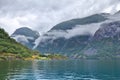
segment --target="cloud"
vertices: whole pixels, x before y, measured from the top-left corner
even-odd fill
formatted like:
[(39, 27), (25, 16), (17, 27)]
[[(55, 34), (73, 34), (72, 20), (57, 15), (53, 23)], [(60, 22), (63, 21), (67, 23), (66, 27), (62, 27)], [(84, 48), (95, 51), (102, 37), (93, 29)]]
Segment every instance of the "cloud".
[[(99, 23), (97, 24), (82, 25), (78, 25), (71, 29), (65, 30), (54, 30), (45, 34), (48, 35), (45, 37), (50, 37), (45, 39), (50, 39), (50, 38), (54, 40), (55, 39), (62, 37), (65, 37), (63, 38), (68, 39), (75, 36), (84, 35), (91, 35), (91, 36), (95, 34), (93, 33), (97, 32), (95, 31), (99, 29), (101, 23)], [(42, 37), (41, 36), (41, 38), (42, 38)]]
[(17, 42), (21, 42), (22, 44), (27, 43), (29, 43), (28, 39), (23, 35), (19, 35), (15, 37), (13, 37)]
[[(35, 44), (33, 48), (34, 49), (41, 43), (47, 44), (48, 43), (51, 43), (55, 40), (60, 38), (69, 39), (76, 36), (80, 36), (81, 34), (81, 36), (85, 35), (92, 36), (90, 37), (94, 36), (95, 32), (99, 29), (100, 29), (100, 28), (102, 24), (112, 22), (117, 20), (119, 19), (115, 18), (118, 16), (114, 15), (112, 15), (108, 16), (109, 19), (105, 21), (99, 23), (95, 23), (83, 25), (77, 25), (71, 29), (63, 30), (52, 30), (39, 37), (39, 38), (35, 40), (34, 44)], [(116, 17), (112, 17), (115, 16), (116, 16)], [(47, 43), (45, 42), (47, 41)], [(42, 44), (41, 45), (42, 47)]]
[(54, 30), (50, 32), (48, 32), (44, 35), (39, 37), (35, 42), (35, 46), (32, 48), (35, 49), (40, 43), (48, 41), (46, 42), (48, 43), (52, 43), (55, 39), (62, 38), (69, 39), (75, 36), (84, 35), (88, 35), (93, 36), (96, 31), (97, 30), (101, 27), (100, 26), (103, 22), (99, 23), (95, 23), (87, 25), (78, 25), (71, 29), (65, 30)]
[(0, 26), (6, 29), (7, 32), (9, 32), (9, 34), (13, 33), (13, 31), (17, 28), (23, 27), (26, 26), (38, 31), (41, 33), (43, 33), (47, 31), (53, 27), (55, 25), (63, 21), (64, 21), (75, 18), (79, 18), (91, 15), (96, 13), (107, 12), (113, 13), (119, 10), (120, 10), (119, 5), (120, 5), (120, 1), (118, 0), (103, 0), (105, 1), (99, 0), (58, 0), (60, 1), (56, 0), (0, 0)]

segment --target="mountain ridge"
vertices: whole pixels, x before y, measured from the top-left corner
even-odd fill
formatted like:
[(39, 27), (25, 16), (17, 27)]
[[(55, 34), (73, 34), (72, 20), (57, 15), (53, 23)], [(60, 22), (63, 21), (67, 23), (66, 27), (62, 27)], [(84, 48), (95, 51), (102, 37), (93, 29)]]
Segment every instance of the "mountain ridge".
[[(81, 18), (80, 21), (77, 19), (73, 19), (68, 21), (66, 21), (55, 26), (50, 30), (46, 33), (38, 38), (38, 40), (37, 45), (35, 49), (36, 49), (42, 52), (43, 54), (48, 53), (57, 54), (61, 54), (66, 55), (72, 58), (86, 58), (105, 57), (105, 59), (107, 55), (107, 57), (112, 57), (112, 58), (117, 56), (119, 55), (114, 55), (113, 52), (119, 51), (119, 48), (113, 48), (119, 46), (119, 39), (118, 37), (120, 33), (118, 27), (119, 29), (120, 23), (119, 25), (120, 21), (115, 17), (114, 19), (110, 17), (115, 15), (114, 13), (113, 15), (102, 13), (100, 14), (96, 14), (85, 18)], [(65, 38), (66, 34), (69, 35), (76, 33), (78, 33), (82, 30), (85, 32), (82, 34), (78, 34), (73, 36), (69, 38)], [(95, 28), (96, 28), (96, 30), (94, 34), (92, 35), (88, 32), (90, 31)], [(111, 43), (112, 46), (110, 47), (107, 45)], [(74, 22), (74, 20), (78, 20), (78, 22)], [(108, 54), (102, 54), (105, 52), (107, 53)], [(82, 19), (83, 21), (82, 23), (81, 21)], [(110, 52), (108, 53), (106, 52), (106, 51)], [(119, 53), (114, 53), (117, 54)], [(97, 18), (98, 16), (98, 20)], [(65, 26), (67, 27), (64, 27)], [(103, 48), (100, 48), (101, 47)]]
[[(108, 19), (107, 17), (103, 16), (103, 14), (95, 14), (84, 18), (74, 19), (66, 21), (63, 22), (58, 24), (51, 29), (52, 30), (57, 30), (55, 29), (60, 30), (72, 29), (74, 27), (72, 26), (78, 25), (82, 25), (94, 23), (98, 23), (104, 21)], [(66, 26), (67, 26), (67, 27), (66, 28)]]
[(10, 36), (13, 38), (18, 42), (22, 43), (23, 45), (27, 45), (27, 47), (32, 48), (34, 45), (35, 40), (41, 35), (38, 33), (38, 32), (26, 27), (23, 27), (18, 29)]

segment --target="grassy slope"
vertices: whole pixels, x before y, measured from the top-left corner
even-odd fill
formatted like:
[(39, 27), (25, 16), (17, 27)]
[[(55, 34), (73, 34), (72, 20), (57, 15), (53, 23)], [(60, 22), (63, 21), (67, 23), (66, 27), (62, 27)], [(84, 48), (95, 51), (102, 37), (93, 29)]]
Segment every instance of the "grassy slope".
[(44, 56), (46, 55), (40, 55), (40, 53), (36, 51), (31, 50), (17, 42), (13, 39), (9, 37), (9, 35), (4, 31), (5, 30), (0, 28), (0, 60), (14, 60), (19, 59), (28, 60), (32, 60), (36, 59), (45, 60), (54, 59), (52, 58), (57, 59), (63, 59), (61, 58), (65, 59), (66, 58), (60, 55), (50, 55)]

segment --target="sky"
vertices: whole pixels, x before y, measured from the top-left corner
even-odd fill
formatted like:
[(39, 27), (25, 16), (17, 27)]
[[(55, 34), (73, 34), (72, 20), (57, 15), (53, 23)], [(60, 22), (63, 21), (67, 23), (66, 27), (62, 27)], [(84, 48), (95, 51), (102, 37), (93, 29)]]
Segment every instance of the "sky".
[(109, 13), (113, 14), (119, 10), (120, 10), (120, 0), (84, 0), (0, 0), (0, 27), (4, 28), (10, 35), (18, 28), (23, 27), (28, 27), (32, 29), (37, 31), (42, 34), (51, 29), (52, 27), (61, 22), (72, 19), (85, 17), (93, 14), (100, 13), (104, 13), (102, 12)]

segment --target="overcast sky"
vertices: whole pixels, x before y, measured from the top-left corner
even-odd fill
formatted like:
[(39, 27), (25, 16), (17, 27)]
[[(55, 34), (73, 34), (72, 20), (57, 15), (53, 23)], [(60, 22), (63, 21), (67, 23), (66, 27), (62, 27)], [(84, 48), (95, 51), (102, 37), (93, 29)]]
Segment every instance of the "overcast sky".
[(91, 15), (97, 13), (105, 12), (109, 13), (113, 13), (112, 14), (119, 10), (120, 10), (120, 0), (85, 0), (0, 0), (0, 26), (6, 30), (10, 34), (14, 32), (15, 30), (16, 29), (22, 27), (29, 27), (40, 32), (41, 33), (43, 33), (47, 31), (55, 25), (63, 21), (64, 21), (75, 18), (79, 18)]

